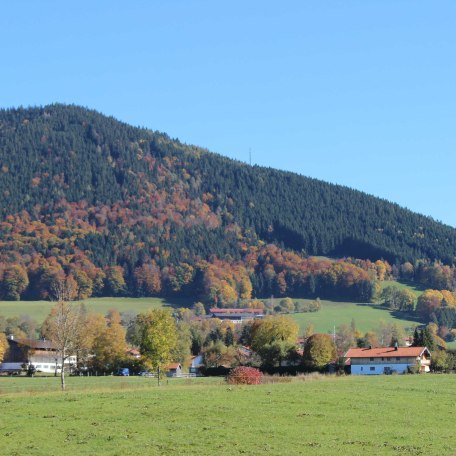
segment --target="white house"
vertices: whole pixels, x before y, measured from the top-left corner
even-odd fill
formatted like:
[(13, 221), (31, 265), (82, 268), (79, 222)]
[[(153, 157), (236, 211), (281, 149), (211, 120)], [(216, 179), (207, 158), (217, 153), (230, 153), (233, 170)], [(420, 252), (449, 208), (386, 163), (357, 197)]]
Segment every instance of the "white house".
[(208, 315), (211, 318), (217, 318), (221, 320), (226, 320), (230, 321), (235, 324), (238, 324), (258, 318), (263, 318), (263, 309), (243, 308), (211, 308)]
[(197, 355), (199, 356), (193, 356), (191, 360), (191, 363), (189, 367), (189, 373), (192, 374), (199, 375), (201, 374), (200, 369), (204, 365), (203, 360), (203, 356), (201, 355)]
[(346, 363), (351, 365), (351, 375), (375, 375), (397, 373), (407, 373), (410, 368), (418, 367), (420, 372), (429, 372), (431, 355), (429, 351), (426, 347), (383, 347), (379, 348), (350, 348), (345, 355)]
[[(0, 372), (13, 373), (19, 373), (23, 370), (25, 366), (33, 365), (37, 372), (52, 373), (60, 372), (59, 356), (56, 348), (52, 342), (48, 340), (20, 339), (15, 339), (11, 335), (8, 338), (8, 347), (0, 367)], [(76, 365), (76, 356), (71, 356), (65, 360), (65, 368), (70, 368)]]

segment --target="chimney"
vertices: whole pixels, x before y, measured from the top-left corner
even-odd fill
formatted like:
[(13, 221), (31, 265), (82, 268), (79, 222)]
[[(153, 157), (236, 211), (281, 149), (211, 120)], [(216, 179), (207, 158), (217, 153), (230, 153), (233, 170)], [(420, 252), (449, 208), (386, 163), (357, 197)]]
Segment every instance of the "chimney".
[(396, 341), (394, 345), (394, 350), (397, 351), (398, 349), (398, 344)]
[(9, 335), (8, 336), (9, 341), (10, 340), (14, 340), (14, 336), (15, 335), (11, 334)]
[(368, 348), (371, 349), (372, 349), (372, 345), (369, 345)]

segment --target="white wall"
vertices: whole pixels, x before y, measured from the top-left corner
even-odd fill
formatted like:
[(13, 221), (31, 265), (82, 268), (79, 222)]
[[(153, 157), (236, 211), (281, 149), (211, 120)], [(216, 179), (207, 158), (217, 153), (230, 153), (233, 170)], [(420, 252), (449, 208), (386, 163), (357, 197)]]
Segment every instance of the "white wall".
[[(406, 373), (408, 368), (411, 364), (401, 364), (381, 363), (383, 364), (378, 364), (372, 365), (374, 364), (362, 365), (363, 364), (355, 365), (351, 365), (351, 375), (379, 375), (384, 374), (384, 367), (390, 367), (391, 371), (395, 371), (398, 373)], [(372, 367), (375, 370), (371, 370)]]

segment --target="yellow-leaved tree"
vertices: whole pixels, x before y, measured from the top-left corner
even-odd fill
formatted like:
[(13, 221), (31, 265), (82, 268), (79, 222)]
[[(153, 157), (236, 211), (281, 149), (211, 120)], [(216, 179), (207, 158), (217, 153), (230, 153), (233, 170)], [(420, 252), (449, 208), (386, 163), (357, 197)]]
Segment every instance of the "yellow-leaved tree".
[(0, 333), (0, 362), (2, 362), (8, 348), (8, 344), (7, 339), (4, 333)]
[(177, 344), (177, 330), (175, 320), (169, 311), (162, 309), (154, 309), (142, 314), (137, 315), (136, 323), (138, 327), (137, 334), (140, 351), (148, 367), (157, 371), (159, 379), (161, 370), (172, 361), (172, 356)]

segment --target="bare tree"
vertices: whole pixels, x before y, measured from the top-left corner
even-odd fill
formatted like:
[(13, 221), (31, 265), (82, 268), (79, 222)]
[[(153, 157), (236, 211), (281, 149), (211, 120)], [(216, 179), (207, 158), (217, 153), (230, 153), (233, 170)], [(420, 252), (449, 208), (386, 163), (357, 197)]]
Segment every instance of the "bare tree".
[(74, 282), (67, 279), (58, 281), (54, 283), (52, 292), (54, 297), (57, 301), (51, 312), (43, 324), (43, 334), (52, 341), (57, 349), (60, 366), (61, 388), (65, 391), (65, 362), (78, 351), (78, 345), (81, 339), (81, 332), (83, 329), (85, 317), (82, 306), (71, 304), (69, 301), (74, 298), (77, 292), (77, 288)]

